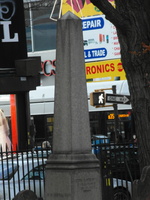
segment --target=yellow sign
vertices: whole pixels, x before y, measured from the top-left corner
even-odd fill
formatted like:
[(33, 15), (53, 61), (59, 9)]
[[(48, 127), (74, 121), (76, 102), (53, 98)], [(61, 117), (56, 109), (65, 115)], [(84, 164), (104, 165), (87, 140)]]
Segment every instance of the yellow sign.
[(85, 63), (86, 67), (86, 79), (90, 81), (107, 81), (122, 80), (126, 80), (126, 76), (123, 68), (120, 59), (115, 59), (117, 60), (108, 60), (96, 62), (89, 63)]
[[(63, 0), (62, 7), (62, 15), (63, 15), (67, 12), (69, 11), (73, 13), (79, 17), (81, 18), (84, 17), (90, 16), (103, 14), (100, 10), (91, 3), (90, 0), (85, 0), (85, 3), (83, 4), (82, 0)], [(109, 1), (113, 6), (114, 4), (114, 0), (109, 0)]]
[(108, 119), (114, 119), (115, 118), (114, 114), (109, 114), (108, 117)]
[[(119, 114), (118, 117), (120, 118), (129, 117), (131, 115), (127, 114)], [(114, 113), (112, 113), (108, 115), (108, 119), (115, 119)]]
[(120, 119), (121, 118), (128, 117), (131, 115), (127, 114), (119, 114)]

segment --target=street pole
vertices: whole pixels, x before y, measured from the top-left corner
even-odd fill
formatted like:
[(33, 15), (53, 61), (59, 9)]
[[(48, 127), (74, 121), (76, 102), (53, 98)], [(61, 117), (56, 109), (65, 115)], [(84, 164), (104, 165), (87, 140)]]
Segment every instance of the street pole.
[[(113, 104), (114, 112), (115, 120), (114, 118), (115, 122), (115, 142), (117, 142), (117, 137), (119, 133), (119, 128), (118, 115), (118, 108), (117, 104)], [(113, 85), (112, 88), (113, 94), (116, 94), (116, 85)]]

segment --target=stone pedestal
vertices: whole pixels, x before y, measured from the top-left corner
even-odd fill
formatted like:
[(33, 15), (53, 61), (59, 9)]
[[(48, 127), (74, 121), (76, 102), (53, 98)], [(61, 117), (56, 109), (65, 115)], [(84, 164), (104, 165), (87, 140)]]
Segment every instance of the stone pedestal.
[(56, 61), (55, 95), (54, 116), (53, 150), (53, 152), (49, 157), (46, 167), (45, 200), (101, 200), (101, 184), (99, 163), (94, 154), (92, 154), (91, 147), (91, 138), (89, 122), (88, 101), (86, 83), (85, 73), (84, 52), (83, 47), (82, 24), (81, 19), (69, 12), (62, 17), (62, 18), (58, 20), (57, 27), (57, 38)]
[(88, 154), (83, 155), (83, 154), (76, 155), (70, 154), (72, 155), (61, 154), (63, 155), (58, 155), (52, 154), (49, 159), (48, 165), (47, 168), (48, 172), (46, 178), (46, 184), (45, 184), (47, 189), (45, 193), (45, 195), (46, 199), (53, 200), (93, 200), (100, 200), (101, 198), (101, 191), (100, 193), (101, 187), (100, 179), (99, 166), (97, 160), (94, 155)]

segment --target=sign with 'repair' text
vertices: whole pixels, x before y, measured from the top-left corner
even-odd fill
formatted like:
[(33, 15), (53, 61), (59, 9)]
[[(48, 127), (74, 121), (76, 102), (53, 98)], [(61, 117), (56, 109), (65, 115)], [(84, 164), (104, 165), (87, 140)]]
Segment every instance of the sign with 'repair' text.
[(84, 48), (84, 52), (85, 62), (89, 62), (105, 60), (120, 59), (120, 47), (117, 34), (116, 29), (107, 19), (106, 21), (105, 15), (97, 15), (99, 16), (83, 17), (82, 19), (83, 41)]

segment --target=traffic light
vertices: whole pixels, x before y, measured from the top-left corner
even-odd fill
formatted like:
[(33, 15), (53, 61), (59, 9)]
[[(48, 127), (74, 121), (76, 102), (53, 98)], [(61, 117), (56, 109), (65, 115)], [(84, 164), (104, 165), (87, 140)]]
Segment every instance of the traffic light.
[(93, 106), (104, 106), (105, 104), (105, 93), (103, 92), (94, 92), (90, 93), (90, 105)]

